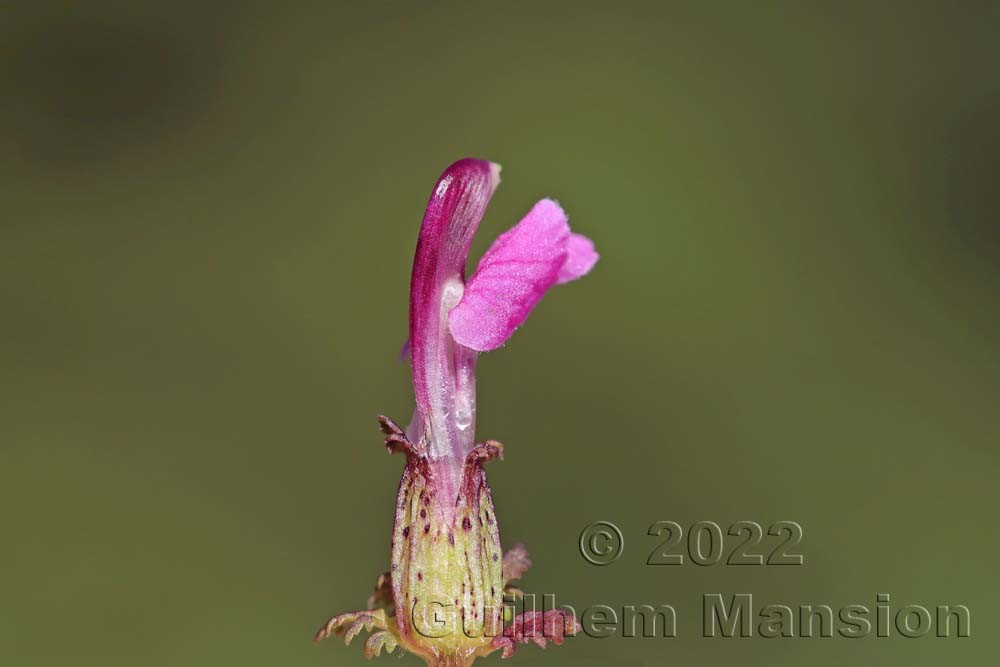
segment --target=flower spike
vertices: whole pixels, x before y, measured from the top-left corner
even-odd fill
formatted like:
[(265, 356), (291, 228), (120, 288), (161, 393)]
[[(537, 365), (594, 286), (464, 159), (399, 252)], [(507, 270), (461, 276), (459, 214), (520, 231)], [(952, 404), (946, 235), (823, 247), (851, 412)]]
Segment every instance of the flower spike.
[(475, 445), (475, 369), (478, 353), (499, 348), (525, 320), (549, 288), (586, 275), (599, 258), (588, 238), (571, 232), (563, 209), (551, 198), (539, 201), (521, 222), (500, 236), (483, 256), (473, 277), (466, 283), (465, 266), (472, 239), (499, 181), (499, 165), (467, 158), (451, 165), (438, 180), (429, 200), (418, 239), (411, 278), (409, 336), (402, 355), (410, 359), (416, 406), (411, 424), (404, 430), (388, 417), (378, 417), (387, 450), (404, 454), (406, 461), (397, 494), (389, 571), (379, 576), (366, 610), (337, 615), (320, 627), (315, 640), (337, 634), (348, 643), (364, 629), (371, 633), (364, 646), (368, 658), (399, 648), (419, 656), (431, 667), (463, 667), (497, 650), (507, 659), (519, 643), (559, 644), (580, 627), (574, 617), (562, 611), (526, 612), (506, 620), (504, 598), (521, 594), (510, 582), (521, 578), (532, 562), (520, 543), (503, 555), (493, 500), (483, 463), (504, 457), (504, 445), (492, 440)]

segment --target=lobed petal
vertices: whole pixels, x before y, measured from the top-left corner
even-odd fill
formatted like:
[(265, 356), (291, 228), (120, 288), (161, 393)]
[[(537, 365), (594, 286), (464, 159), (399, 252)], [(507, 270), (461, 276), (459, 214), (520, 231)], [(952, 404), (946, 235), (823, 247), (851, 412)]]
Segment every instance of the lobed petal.
[(599, 255), (595, 250), (593, 241), (583, 235), (572, 233), (566, 243), (567, 257), (558, 274), (557, 284), (563, 284), (577, 279), (588, 273), (599, 259)]
[(497, 239), (482, 257), (475, 273), (468, 282), (462, 300), (448, 313), (451, 335), (461, 345), (480, 352), (492, 350), (501, 346), (525, 320), (547, 291), (555, 284), (576, 279), (590, 270), (598, 258), (592, 242), (585, 237), (571, 233), (566, 216), (559, 204), (550, 199), (543, 199), (534, 206), (524, 219)]

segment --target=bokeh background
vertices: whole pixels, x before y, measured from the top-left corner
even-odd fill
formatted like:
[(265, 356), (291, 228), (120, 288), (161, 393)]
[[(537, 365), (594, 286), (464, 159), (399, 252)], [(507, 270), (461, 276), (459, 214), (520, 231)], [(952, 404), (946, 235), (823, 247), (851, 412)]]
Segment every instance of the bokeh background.
[[(479, 435), (505, 441), (509, 457), (489, 469), (505, 542), (526, 541), (536, 562), (524, 586), (576, 606), (671, 603), (680, 613), (678, 639), (579, 639), (546, 651), (525, 646), (514, 660), (521, 665), (907, 665), (982, 664), (997, 655), (997, 573), (1000, 226), (1000, 13), (997, 3), (460, 3), (115, 3), (96, 1), (7, 6), (0, 24), (0, 509), (3, 525), (0, 661), (6, 665), (363, 665), (360, 647), (309, 641), (325, 617), (363, 604), (376, 574), (385, 568), (399, 459), (385, 455), (373, 420), (380, 411), (405, 421), (413, 406), (408, 370), (396, 357), (406, 333), (408, 275), (423, 205), (440, 170), (466, 154), (501, 162), (505, 176), (474, 246), (473, 258), (542, 196), (559, 197), (577, 229), (595, 239), (603, 258), (591, 275), (548, 296), (507, 347), (480, 360)], [(893, 606), (966, 603), (974, 625), (969, 639), (705, 639), (700, 636), (701, 594), (748, 592), (763, 602), (875, 605), (876, 593), (891, 593)], [(795, 519), (805, 528), (803, 567), (647, 567), (649, 523)], [(627, 543), (621, 560), (603, 569), (588, 565), (576, 551), (580, 529), (598, 518), (621, 525)]]

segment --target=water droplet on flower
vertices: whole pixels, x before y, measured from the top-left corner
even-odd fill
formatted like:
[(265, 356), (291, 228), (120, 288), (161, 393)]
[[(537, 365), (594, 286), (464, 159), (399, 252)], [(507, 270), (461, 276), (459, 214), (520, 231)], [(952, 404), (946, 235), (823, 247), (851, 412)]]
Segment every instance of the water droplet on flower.
[(472, 422), (472, 417), (471, 410), (461, 407), (456, 411), (455, 420), (456, 425), (459, 429), (464, 431), (470, 427)]

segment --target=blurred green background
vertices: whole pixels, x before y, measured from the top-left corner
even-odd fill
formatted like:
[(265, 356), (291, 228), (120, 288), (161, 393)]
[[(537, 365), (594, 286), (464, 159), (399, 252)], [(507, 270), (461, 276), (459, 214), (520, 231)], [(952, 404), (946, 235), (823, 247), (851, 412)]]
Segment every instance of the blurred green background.
[[(997, 654), (997, 510), (1000, 241), (1000, 10), (997, 3), (718, 3), (714, 4), (376, 3), (365, 9), (338, 3), (91, 3), (7, 6), (0, 28), (0, 486), (3, 528), (0, 662), (6, 665), (363, 665), (360, 646), (312, 645), (311, 633), (330, 614), (359, 607), (386, 563), (399, 459), (385, 455), (374, 420), (381, 411), (405, 422), (413, 406), (408, 370), (396, 357), (406, 333), (408, 274), (423, 206), (441, 169), (468, 154), (503, 163), (504, 179), (473, 248), (473, 258), (542, 196), (556, 196), (603, 255), (593, 274), (550, 295), (505, 348), (480, 360), (479, 435), (505, 441), (509, 456), (489, 471), (505, 542), (526, 541), (536, 563), (524, 586), (576, 606), (672, 603), (679, 612), (678, 639), (577, 639), (547, 651), (524, 646), (512, 664), (526, 665), (907, 665), (982, 664)], [(749, 592), (762, 602), (875, 605), (876, 593), (891, 593), (893, 606), (965, 603), (973, 611), (971, 639), (707, 639), (700, 637), (701, 594)], [(794, 519), (805, 527), (803, 567), (647, 567), (649, 523)], [(610, 567), (592, 567), (576, 551), (582, 527), (601, 518), (622, 526), (626, 552)]]

